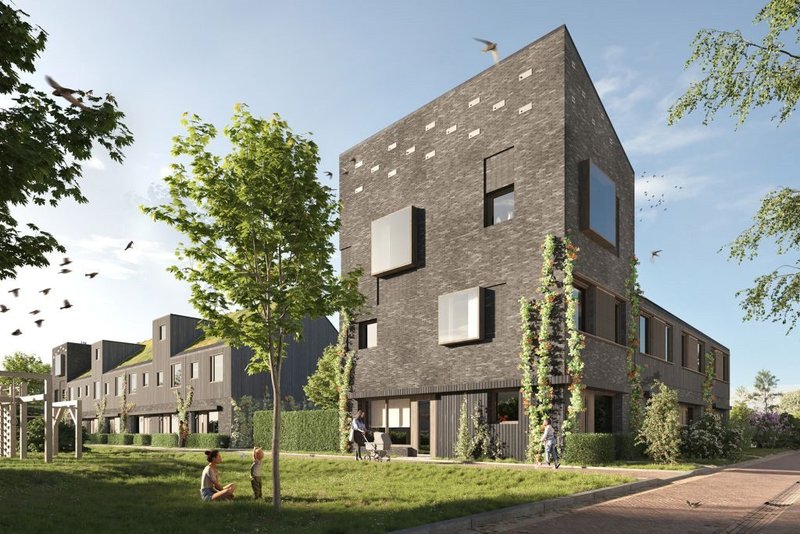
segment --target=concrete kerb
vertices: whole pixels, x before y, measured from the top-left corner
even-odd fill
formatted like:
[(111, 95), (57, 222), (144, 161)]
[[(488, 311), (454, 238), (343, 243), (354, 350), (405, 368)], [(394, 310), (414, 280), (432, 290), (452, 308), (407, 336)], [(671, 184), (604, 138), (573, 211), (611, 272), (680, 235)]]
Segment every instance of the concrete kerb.
[(395, 531), (391, 534), (428, 534), (471, 530), (498, 522), (537, 516), (558, 510), (563, 511), (583, 507), (658, 488), (688, 478), (710, 474), (727, 469), (747, 467), (795, 453), (795, 450), (724, 466), (707, 466), (687, 472), (679, 472), (671, 478), (642, 480), (611, 487), (597, 489), (557, 498), (498, 509), (462, 517)]

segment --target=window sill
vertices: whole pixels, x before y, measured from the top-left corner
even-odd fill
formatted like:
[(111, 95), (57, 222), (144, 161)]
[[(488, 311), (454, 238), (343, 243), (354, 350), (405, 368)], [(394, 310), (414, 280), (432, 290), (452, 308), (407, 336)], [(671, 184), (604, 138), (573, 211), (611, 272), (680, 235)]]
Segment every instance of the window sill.
[(691, 372), (697, 374), (701, 376), (705, 376), (705, 374), (703, 372), (699, 371), (683, 366), (682, 367), (683, 370)]
[(642, 352), (637, 353), (642, 356), (645, 356), (660, 362), (662, 363), (666, 363), (671, 365), (675, 365), (674, 362), (665, 359), (648, 353)]
[(506, 425), (515, 425), (519, 423), (518, 419), (517, 421), (504, 421), (498, 422), (495, 424)]
[(627, 351), (628, 347), (625, 345), (618, 343), (617, 342), (598, 335), (583, 331), (580, 332), (587, 337), (596, 340), (615, 346)]

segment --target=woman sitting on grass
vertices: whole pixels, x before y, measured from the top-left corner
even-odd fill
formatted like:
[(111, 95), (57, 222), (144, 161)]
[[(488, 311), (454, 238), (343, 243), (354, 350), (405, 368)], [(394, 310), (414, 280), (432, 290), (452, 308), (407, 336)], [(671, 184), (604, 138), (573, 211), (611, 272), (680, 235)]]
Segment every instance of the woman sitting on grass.
[(222, 460), (221, 456), (218, 450), (204, 451), (208, 461), (208, 465), (204, 468), (201, 479), (201, 500), (206, 501), (233, 500), (235, 488), (234, 484), (229, 484), (222, 486), (219, 482), (219, 475), (217, 470), (217, 466)]

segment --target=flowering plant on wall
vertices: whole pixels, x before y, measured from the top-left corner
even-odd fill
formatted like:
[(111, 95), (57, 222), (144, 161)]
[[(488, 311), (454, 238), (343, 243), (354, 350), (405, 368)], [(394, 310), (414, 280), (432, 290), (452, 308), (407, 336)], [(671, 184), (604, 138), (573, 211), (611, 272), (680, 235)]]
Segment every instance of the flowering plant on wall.
[(715, 357), (713, 352), (709, 351), (705, 353), (705, 377), (703, 387), (703, 397), (706, 411), (710, 413), (712, 412), (714, 399), (713, 392), (713, 384), (715, 376)]
[(644, 416), (644, 400), (639, 367), (636, 363), (636, 353), (639, 347), (639, 339), (638, 326), (639, 322), (641, 289), (638, 282), (638, 268), (639, 262), (636, 256), (632, 256), (630, 262), (630, 275), (626, 283), (627, 298), (629, 303), (629, 310), (627, 328), (627, 356), (626, 361), (628, 378), (631, 390), (630, 397), (630, 429), (635, 435), (641, 428)]

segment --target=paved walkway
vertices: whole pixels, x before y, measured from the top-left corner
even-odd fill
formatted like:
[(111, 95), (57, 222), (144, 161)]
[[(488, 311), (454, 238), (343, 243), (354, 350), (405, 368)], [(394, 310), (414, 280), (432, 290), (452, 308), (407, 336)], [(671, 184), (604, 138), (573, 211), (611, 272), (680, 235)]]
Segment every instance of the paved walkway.
[[(508, 532), (522, 533), (545, 532), (566, 532), (573, 534), (607, 532), (620, 533), (729, 533), (760, 532), (796, 534), (800, 532), (800, 451), (774, 458), (769, 458), (744, 466), (733, 466), (713, 473), (674, 481), (662, 487), (568, 512), (554, 512), (544, 516), (499, 521), (469, 532), (491, 533)], [(687, 505), (687, 500), (699, 504), (694, 508)]]

